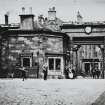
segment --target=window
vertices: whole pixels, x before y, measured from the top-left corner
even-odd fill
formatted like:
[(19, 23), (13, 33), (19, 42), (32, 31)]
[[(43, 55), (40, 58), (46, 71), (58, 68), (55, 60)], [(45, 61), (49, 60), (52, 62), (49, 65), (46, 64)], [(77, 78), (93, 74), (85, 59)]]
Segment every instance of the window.
[(52, 58), (48, 58), (48, 62), (49, 70), (52, 71), (60, 71), (61, 69), (61, 58), (53, 57)]
[(30, 58), (23, 58), (23, 67), (30, 67)]
[(56, 68), (54, 69), (59, 70), (60, 70), (61, 64), (61, 60), (59, 59), (55, 59)]
[(53, 58), (49, 58), (49, 70), (54, 70), (54, 59)]
[(21, 66), (24, 67), (32, 67), (32, 60), (33, 54), (31, 53), (22, 53), (21, 55), (20, 53)]

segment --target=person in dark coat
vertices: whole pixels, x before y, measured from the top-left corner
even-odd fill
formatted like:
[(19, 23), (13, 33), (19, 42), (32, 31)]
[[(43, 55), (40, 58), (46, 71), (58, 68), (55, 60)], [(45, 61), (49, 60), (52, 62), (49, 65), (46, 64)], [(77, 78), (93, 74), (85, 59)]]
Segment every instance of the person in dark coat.
[(65, 68), (65, 78), (68, 79), (69, 79), (69, 70), (67, 66)]
[(96, 69), (95, 68), (91, 68), (93, 69), (91, 70), (93, 79), (96, 79)]
[(100, 76), (101, 71), (100, 73), (100, 71), (97, 66), (96, 71), (96, 75), (98, 80)]
[(23, 82), (25, 78), (26, 80), (26, 71), (24, 67), (20, 70), (22, 71), (22, 74)]
[(74, 80), (76, 77), (76, 73), (74, 69), (72, 69), (73, 77)]
[(44, 80), (47, 80), (48, 71), (48, 67), (47, 64), (44, 64), (43, 69), (44, 76)]

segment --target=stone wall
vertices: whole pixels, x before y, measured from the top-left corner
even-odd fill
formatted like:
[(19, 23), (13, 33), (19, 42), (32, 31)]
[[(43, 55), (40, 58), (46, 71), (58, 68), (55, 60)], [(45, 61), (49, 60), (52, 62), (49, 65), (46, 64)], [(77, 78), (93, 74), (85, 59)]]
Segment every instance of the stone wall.
[[(7, 42), (4, 43), (9, 45), (5, 45), (7, 46), (5, 47), (9, 49), (6, 51), (5, 50), (4, 56), (2, 56), (3, 59), (7, 59), (8, 64), (7, 62), (6, 64), (4, 60), (4, 63), (7, 67), (8, 69), (9, 67), (10, 71), (14, 70), (14, 69), (17, 65), (21, 66), (21, 62), (20, 55), (26, 53), (31, 53), (32, 55), (32, 67), (30, 68), (31, 74), (32, 76), (32, 73), (36, 73), (37, 76), (37, 69), (36, 72), (34, 72), (36, 68), (36, 63), (39, 63), (39, 69), (40, 69), (39, 73), (41, 74), (42, 70), (42, 67), (45, 61), (45, 53), (50, 53), (54, 54), (56, 53), (58, 54), (63, 53), (63, 40), (62, 38), (52, 37), (51, 37), (40, 35), (40, 38), (38, 34), (36, 34), (32, 36), (28, 35), (26, 35), (10, 36), (9, 37), (7, 41)], [(2, 51), (3, 53), (3, 50)], [(8, 56), (5, 56), (6, 55)]]

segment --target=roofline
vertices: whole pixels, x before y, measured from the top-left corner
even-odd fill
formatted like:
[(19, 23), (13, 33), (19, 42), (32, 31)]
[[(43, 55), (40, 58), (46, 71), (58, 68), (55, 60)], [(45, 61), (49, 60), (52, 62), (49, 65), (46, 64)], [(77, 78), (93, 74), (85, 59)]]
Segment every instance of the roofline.
[(25, 17), (30, 17), (30, 16), (34, 17), (36, 15), (32, 14), (21, 14), (18, 16)]
[(66, 36), (65, 37), (69, 36), (65, 33), (61, 32), (56, 32), (50, 31), (46, 30), (48, 31), (44, 30), (20, 30), (16, 29), (18, 30), (8, 30), (3, 33), (3, 35), (10, 35), (23, 34), (43, 34), (56, 35), (62, 37)]
[(105, 24), (63, 24), (63, 25), (59, 27), (62, 29), (69, 29), (80, 28), (84, 28), (88, 26), (92, 27), (93, 28), (105, 28)]

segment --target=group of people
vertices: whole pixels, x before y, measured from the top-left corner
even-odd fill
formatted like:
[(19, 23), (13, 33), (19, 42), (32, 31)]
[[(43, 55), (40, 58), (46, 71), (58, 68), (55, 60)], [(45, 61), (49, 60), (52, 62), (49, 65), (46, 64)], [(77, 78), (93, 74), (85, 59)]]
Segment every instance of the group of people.
[[(72, 66), (66, 66), (65, 71), (65, 75), (66, 79), (72, 79), (76, 78), (76, 71), (75, 70), (70, 67)], [(48, 70), (48, 66), (46, 62), (43, 66), (43, 71), (44, 77), (43, 75), (44, 80), (47, 80)]]
[[(75, 70), (70, 67), (71, 66), (66, 66), (65, 71), (65, 75), (66, 79), (74, 79), (76, 76)], [(47, 80), (48, 72), (48, 67), (47, 63), (45, 63), (42, 68), (43, 74), (43, 79), (46, 80)], [(23, 82), (24, 80), (25, 78), (26, 80), (26, 74), (27, 70), (26, 72), (25, 67), (23, 67), (22, 69), (21, 67)]]
[[(76, 78), (76, 73), (75, 69), (74, 69), (70, 66), (66, 66), (64, 72), (65, 70), (65, 78), (68, 79), (72, 79)], [(99, 78), (101, 74), (101, 73), (97, 66), (93, 68), (92, 67), (91, 74), (94, 79), (98, 78), (96, 79), (100, 79)], [(48, 67), (47, 63), (45, 63), (42, 68), (43, 72), (43, 79), (46, 80), (47, 80), (48, 72)], [(26, 80), (26, 72), (27, 72), (24, 67), (20, 70), (22, 71), (23, 82), (24, 80), (25, 78)]]
[(76, 78), (76, 71), (70, 66), (66, 66), (65, 69), (65, 75), (66, 79), (72, 79)]
[(92, 68), (91, 72), (93, 79), (99, 79), (100, 75), (101, 75), (101, 71), (99, 70), (97, 66), (93, 68)]
[[(27, 72), (28, 72), (25, 67), (22, 67), (18, 69), (20, 70), (22, 75), (21, 74), (22, 77), (23, 82), (27, 77)], [(44, 80), (47, 80), (48, 68), (47, 63), (45, 63), (42, 68), (44, 76), (43, 77)]]

